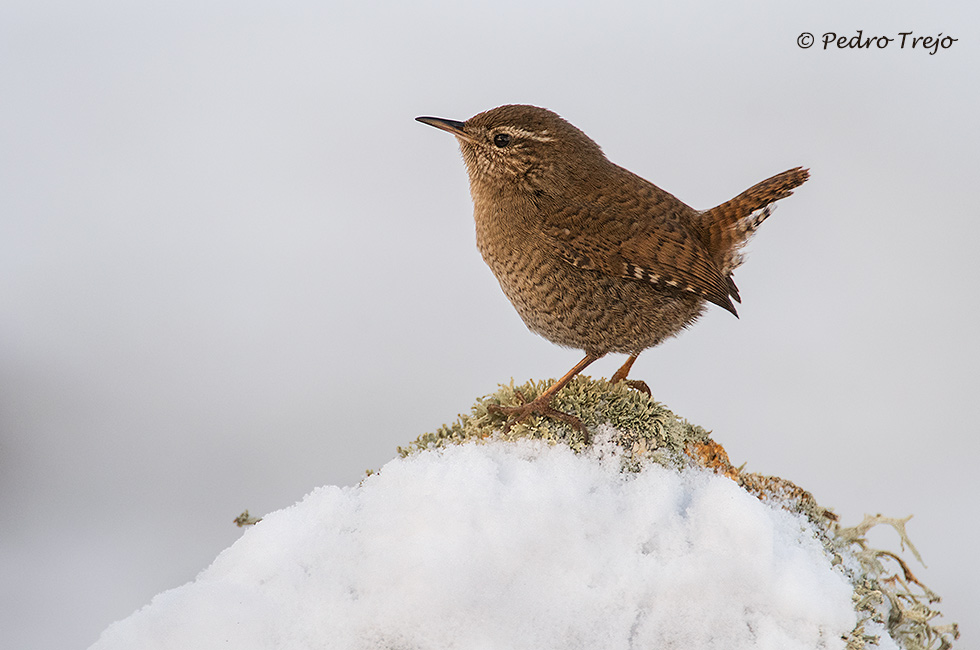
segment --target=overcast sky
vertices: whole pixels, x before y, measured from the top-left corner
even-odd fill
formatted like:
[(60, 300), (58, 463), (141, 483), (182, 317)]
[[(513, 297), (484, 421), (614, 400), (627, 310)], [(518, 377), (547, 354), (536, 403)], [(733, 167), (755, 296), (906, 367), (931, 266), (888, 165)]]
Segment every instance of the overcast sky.
[[(915, 516), (908, 529), (929, 566), (915, 574), (944, 596), (944, 610), (964, 627), (963, 648), (980, 643), (976, 513), (978, 438), (977, 210), (980, 10), (975, 3), (850, 2), (658, 3), (452, 3), (8, 2), (0, 6), (0, 625), (9, 647), (84, 648), (111, 622), (127, 616), (157, 593), (190, 580), (241, 533), (230, 521), (245, 507), (258, 515), (287, 506), (320, 484), (350, 485), (394, 456), (397, 447), (453, 418), (501, 382), (560, 376), (582, 356), (529, 334), (476, 252), (466, 173), (452, 137), (413, 121), (420, 114), (462, 119), (502, 103), (530, 103), (551, 108), (588, 133), (612, 158), (699, 209), (715, 206), (768, 176), (801, 164), (813, 175), (762, 227), (736, 277), (743, 301), (738, 319), (714, 307), (691, 331), (642, 355), (631, 373), (678, 414), (711, 429), (737, 465), (794, 480), (853, 525), (865, 512)], [(823, 49), (822, 34), (853, 35), (895, 38), (882, 49)], [(900, 39), (908, 33), (959, 39), (934, 53)], [(616, 355), (595, 364), (590, 373), (609, 377), (624, 359)], [(817, 39), (808, 50), (796, 44), (804, 31)], [(874, 540), (898, 548), (887, 533)]]

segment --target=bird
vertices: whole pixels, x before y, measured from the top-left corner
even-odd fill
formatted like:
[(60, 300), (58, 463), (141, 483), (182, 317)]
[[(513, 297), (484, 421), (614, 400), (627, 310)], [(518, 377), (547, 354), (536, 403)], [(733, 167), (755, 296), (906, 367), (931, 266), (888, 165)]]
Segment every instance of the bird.
[(688, 328), (713, 304), (739, 317), (734, 304), (742, 301), (731, 272), (744, 261), (740, 250), (772, 212), (775, 202), (787, 197), (809, 178), (809, 170), (797, 167), (768, 178), (722, 204), (707, 210), (696, 210), (661, 188), (607, 159), (598, 143), (553, 111), (535, 106), (511, 104), (490, 109), (463, 121), (421, 115), (417, 121), (453, 134), (458, 142), (468, 175), (473, 204), (477, 248), (529, 330), (558, 345), (584, 351), (585, 357), (535, 399), (510, 408), (493, 404), (489, 410), (507, 417), (503, 431), (533, 415), (561, 420), (589, 435), (579, 418), (551, 407), (554, 396), (591, 363), (610, 353), (626, 353), (629, 357), (609, 381), (625, 381), (649, 393), (645, 384), (626, 379), (637, 355)]

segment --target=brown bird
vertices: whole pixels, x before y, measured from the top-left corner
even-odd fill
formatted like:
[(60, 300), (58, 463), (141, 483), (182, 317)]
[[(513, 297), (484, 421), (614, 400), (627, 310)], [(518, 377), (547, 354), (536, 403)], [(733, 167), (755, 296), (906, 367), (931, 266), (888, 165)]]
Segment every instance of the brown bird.
[(580, 130), (549, 110), (527, 105), (505, 105), (479, 114), (463, 122), (433, 117), (417, 117), (418, 121), (452, 133), (458, 140), (470, 179), (478, 249), (528, 328), (558, 345), (585, 350), (585, 357), (535, 400), (517, 407), (497, 407), (492, 410), (510, 416), (504, 430), (534, 413), (560, 419), (586, 432), (579, 419), (550, 407), (552, 399), (578, 372), (609, 352), (624, 353), (630, 356), (610, 381), (625, 381), (636, 356), (693, 324), (711, 302), (738, 316), (732, 301), (741, 302), (731, 271), (743, 262), (739, 250), (772, 211), (772, 203), (786, 197), (808, 178), (808, 171), (798, 167), (767, 179), (720, 206), (698, 212), (660, 188), (608, 160), (598, 145)]

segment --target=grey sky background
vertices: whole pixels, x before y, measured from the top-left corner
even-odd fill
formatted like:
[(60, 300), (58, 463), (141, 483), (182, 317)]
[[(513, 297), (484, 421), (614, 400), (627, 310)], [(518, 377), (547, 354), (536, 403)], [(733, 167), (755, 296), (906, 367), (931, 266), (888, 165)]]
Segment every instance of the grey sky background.
[[(793, 480), (854, 525), (865, 512), (915, 516), (908, 527), (929, 568), (912, 569), (944, 598), (944, 612), (963, 626), (962, 648), (977, 644), (978, 435), (975, 412), (979, 356), (976, 280), (980, 10), (975, 3), (849, 2), (659, 3), (476, 3), (34, 2), (0, 5), (0, 590), (0, 633), (11, 648), (82, 648), (158, 593), (187, 581), (241, 534), (231, 521), (245, 507), (257, 515), (290, 505), (321, 484), (349, 485), (395, 456), (395, 447), (450, 420), (501, 382), (560, 376), (581, 357), (528, 333), (475, 249), (467, 178), (453, 138), (413, 121), (419, 114), (461, 119), (503, 103), (530, 103), (554, 109), (593, 137), (611, 158), (698, 208), (713, 207), (772, 174), (803, 164), (813, 176), (760, 230), (736, 276), (743, 298), (739, 320), (716, 308), (684, 335), (642, 355), (632, 372), (675, 412), (714, 431), (736, 464)], [(933, 55), (895, 41), (883, 50), (821, 50), (823, 32), (853, 36), (859, 28), (867, 35), (951, 35), (960, 40)], [(596, 363), (590, 374), (609, 376), (623, 360), (617, 356)], [(818, 37), (810, 50), (796, 46), (804, 30)], [(873, 540), (897, 549), (895, 536), (880, 534)]]

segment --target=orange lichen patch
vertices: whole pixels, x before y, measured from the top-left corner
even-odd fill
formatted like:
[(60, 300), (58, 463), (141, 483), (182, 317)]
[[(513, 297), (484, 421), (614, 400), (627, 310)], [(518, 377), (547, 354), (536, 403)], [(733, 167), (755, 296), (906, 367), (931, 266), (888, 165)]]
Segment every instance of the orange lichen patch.
[(688, 455), (700, 465), (717, 473), (738, 481), (739, 477), (739, 470), (732, 465), (724, 448), (718, 443), (710, 439), (702, 441), (694, 441), (688, 444), (685, 450)]
[(813, 521), (824, 520), (837, 521), (838, 517), (832, 510), (824, 508), (818, 505), (812, 494), (787, 480), (776, 476), (768, 476), (756, 473), (747, 473), (732, 465), (725, 449), (718, 443), (710, 439), (700, 441), (692, 441), (685, 448), (686, 453), (699, 465), (731, 479), (761, 500), (780, 504), (781, 506), (804, 514)]

